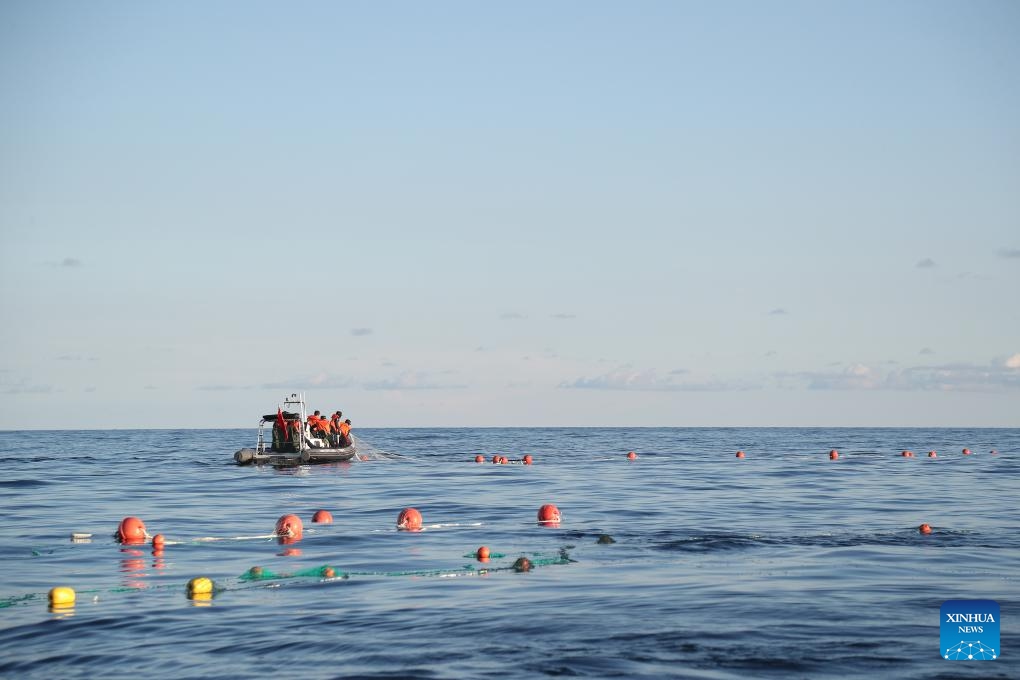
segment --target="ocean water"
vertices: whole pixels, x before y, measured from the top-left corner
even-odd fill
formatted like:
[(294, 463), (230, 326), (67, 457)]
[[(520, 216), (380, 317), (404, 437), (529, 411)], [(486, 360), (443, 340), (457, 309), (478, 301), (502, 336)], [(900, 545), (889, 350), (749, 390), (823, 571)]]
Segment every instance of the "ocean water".
[[(645, 678), (1020, 678), (1020, 430), (1012, 429), (387, 429), (355, 431), (363, 461), (286, 469), (234, 466), (232, 452), (254, 444), (254, 432), (238, 430), (0, 432), (5, 469), (0, 478), (0, 677), (7, 678), (471, 678), (557, 676)], [(994, 599), (1001, 605), (1001, 657), (994, 661), (943, 661), (939, 648), (939, 607), (947, 599)], [(149, 545), (121, 546), (111, 537), (125, 516), (137, 516), (170, 542), (159, 555)], [(299, 542), (284, 545), (271, 537), (277, 518), (290, 512), (302, 518), (306, 532)], [(71, 609), (50, 609), (46, 592), (61, 584), (75, 588), (78, 598)], [(185, 584), (198, 575), (213, 579), (218, 588), (212, 599), (188, 599)], [(422, 511), (425, 531), (397, 531), (397, 515), (408, 506)], [(539, 526), (535, 513), (548, 502), (563, 512), (560, 526)], [(531, 453), (534, 465), (489, 463), (496, 453), (517, 460)], [(332, 512), (332, 524), (310, 522), (318, 508)], [(494, 554), (486, 564), (471, 556), (483, 544)], [(524, 554), (534, 569), (520, 573), (511, 566)], [(71, 542), (73, 532), (94, 534), (89, 542)], [(261, 567), (264, 579), (250, 579), (252, 567)], [(919, 524), (930, 523), (933, 534), (919, 534)]]

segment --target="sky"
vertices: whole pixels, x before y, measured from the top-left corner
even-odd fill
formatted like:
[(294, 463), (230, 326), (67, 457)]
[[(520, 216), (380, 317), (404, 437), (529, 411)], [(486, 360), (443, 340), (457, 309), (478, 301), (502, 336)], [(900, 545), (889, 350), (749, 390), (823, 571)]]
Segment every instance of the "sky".
[(292, 392), (306, 392), (310, 408), (345, 411), (356, 427), (594, 426), (1020, 426), (1020, 3), (1007, 1), (539, 2), (40, 2), (0, 2), (0, 429), (250, 427)]

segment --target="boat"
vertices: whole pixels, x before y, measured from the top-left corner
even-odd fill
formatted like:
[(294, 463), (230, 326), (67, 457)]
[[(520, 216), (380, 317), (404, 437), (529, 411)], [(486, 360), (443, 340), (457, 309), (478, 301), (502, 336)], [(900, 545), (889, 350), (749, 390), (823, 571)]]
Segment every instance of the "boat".
[[(356, 456), (356, 448), (350, 436), (334, 435), (327, 438), (312, 432), (307, 421), (307, 412), (304, 393), (294, 393), (286, 397), (276, 413), (263, 415), (258, 423), (256, 448), (242, 448), (233, 455), (237, 465), (266, 464), (277, 466), (290, 466), (348, 461)], [(267, 443), (265, 433), (266, 425), (271, 424), (271, 440)]]

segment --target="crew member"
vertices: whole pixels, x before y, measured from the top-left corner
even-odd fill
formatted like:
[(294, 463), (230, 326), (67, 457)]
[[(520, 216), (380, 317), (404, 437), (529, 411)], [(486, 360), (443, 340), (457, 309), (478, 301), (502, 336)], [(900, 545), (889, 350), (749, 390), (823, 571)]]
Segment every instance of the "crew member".
[(332, 434), (335, 439), (334, 444), (339, 446), (340, 442), (340, 438), (342, 419), (342, 411), (336, 410), (330, 420)]

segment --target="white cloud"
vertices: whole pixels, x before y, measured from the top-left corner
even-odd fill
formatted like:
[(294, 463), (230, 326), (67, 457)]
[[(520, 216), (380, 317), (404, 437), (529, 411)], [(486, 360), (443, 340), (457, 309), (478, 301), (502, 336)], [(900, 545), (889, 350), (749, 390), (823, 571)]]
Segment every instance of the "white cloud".
[(805, 385), (808, 389), (829, 390), (899, 390), (922, 391), (991, 392), (1005, 390), (1020, 389), (1020, 353), (1009, 357), (983, 365), (966, 363), (909, 367), (891, 369), (885, 372), (863, 364), (855, 364), (841, 371), (826, 371), (777, 374), (779, 380), (788, 384), (791, 380)]
[(558, 388), (634, 391), (713, 391), (747, 389), (752, 387), (748, 384), (729, 383), (717, 380), (698, 382), (684, 380), (680, 381), (676, 378), (687, 373), (682, 369), (663, 375), (653, 369), (638, 370), (625, 366), (601, 375), (592, 377), (582, 377), (572, 381), (564, 381), (559, 384)]
[(468, 386), (461, 384), (449, 384), (436, 381), (428, 374), (424, 372), (404, 372), (394, 378), (366, 382), (361, 386), (367, 390), (432, 390), (463, 389)]
[(13, 395), (32, 394), (52, 394), (55, 390), (54, 386), (46, 384), (32, 383), (26, 378), (21, 378), (11, 381), (8, 374), (11, 372), (5, 370), (0, 375), (0, 393)]
[(834, 390), (875, 389), (881, 385), (882, 379), (875, 370), (866, 365), (857, 363), (847, 367), (841, 371), (823, 372), (807, 372), (799, 374), (808, 380), (807, 389)]
[(330, 389), (345, 389), (351, 387), (353, 384), (349, 378), (334, 376), (325, 372), (321, 372), (311, 376), (298, 377), (287, 380), (263, 384), (259, 387), (266, 389), (302, 390), (307, 388)]

